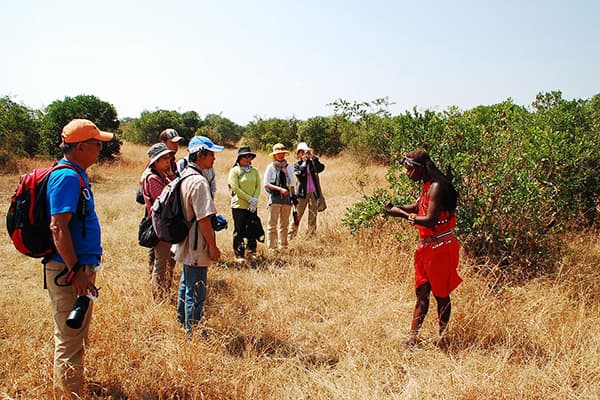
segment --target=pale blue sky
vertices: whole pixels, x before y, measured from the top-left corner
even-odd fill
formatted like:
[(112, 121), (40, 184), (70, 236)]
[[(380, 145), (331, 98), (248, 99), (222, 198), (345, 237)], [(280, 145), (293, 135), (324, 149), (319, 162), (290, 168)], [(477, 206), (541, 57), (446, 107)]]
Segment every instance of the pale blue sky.
[(356, 1), (352, 0), (254, 1), (171, 1), (0, 0), (0, 96), (7, 95), (31, 108), (43, 108), (56, 99), (90, 93), (114, 105), (120, 117), (138, 117), (143, 110), (169, 109), (182, 112), (193, 110), (202, 115), (215, 112), (243, 125), (257, 117), (306, 118), (334, 113), (326, 104), (340, 98), (351, 101), (367, 101), (386, 96), (395, 104), (389, 109), (394, 115), (413, 108), (443, 110), (452, 105), (465, 109), (482, 104), (489, 105), (511, 98), (518, 104), (529, 105), (540, 91), (561, 90), (565, 99), (588, 98), (600, 92), (600, 1), (562, 1), (480, 1)]

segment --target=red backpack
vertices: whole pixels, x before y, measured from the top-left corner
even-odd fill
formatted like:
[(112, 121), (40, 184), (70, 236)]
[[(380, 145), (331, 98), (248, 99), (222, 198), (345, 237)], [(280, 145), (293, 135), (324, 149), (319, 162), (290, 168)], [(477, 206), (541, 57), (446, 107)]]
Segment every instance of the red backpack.
[[(81, 191), (85, 190), (85, 182), (77, 169), (68, 164), (55, 164), (51, 167), (39, 168), (27, 174), (22, 175), (12, 198), (6, 219), (8, 233), (16, 249), (23, 254), (31, 257), (38, 258), (49, 256), (56, 251), (49, 226), (49, 221), (46, 203), (46, 190), (51, 171), (63, 168), (70, 168), (79, 174)], [(83, 217), (85, 212), (82, 200), (82, 195), (80, 194), (77, 210), (77, 214)]]

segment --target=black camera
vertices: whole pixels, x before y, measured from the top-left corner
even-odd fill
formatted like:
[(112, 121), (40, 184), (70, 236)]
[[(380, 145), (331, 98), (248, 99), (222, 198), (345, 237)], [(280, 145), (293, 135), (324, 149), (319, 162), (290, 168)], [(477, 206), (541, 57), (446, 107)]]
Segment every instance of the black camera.
[(84, 319), (89, 306), (90, 300), (89, 296), (79, 296), (76, 301), (66, 321), (67, 326), (73, 329), (80, 329)]

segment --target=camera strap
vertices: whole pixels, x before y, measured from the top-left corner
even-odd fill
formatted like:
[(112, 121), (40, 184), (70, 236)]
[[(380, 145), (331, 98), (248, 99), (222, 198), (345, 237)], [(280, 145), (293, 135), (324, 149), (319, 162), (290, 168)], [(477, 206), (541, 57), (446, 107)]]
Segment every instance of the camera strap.
[[(69, 272), (69, 269), (65, 266), (64, 270), (62, 271), (54, 278), (54, 282), (56, 286), (63, 287), (70, 286), (71, 284), (71, 282), (66, 279)], [(65, 283), (63, 284), (59, 283), (58, 279), (62, 277), (65, 276)]]

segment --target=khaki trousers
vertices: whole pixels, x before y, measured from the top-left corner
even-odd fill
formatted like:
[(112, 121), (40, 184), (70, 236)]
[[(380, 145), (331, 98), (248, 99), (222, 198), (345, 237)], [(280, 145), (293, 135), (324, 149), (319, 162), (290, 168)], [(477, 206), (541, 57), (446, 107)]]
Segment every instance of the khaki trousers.
[(176, 262), (171, 251), (171, 243), (160, 240), (154, 248), (154, 262), (151, 274), (151, 278), (153, 297), (155, 301), (162, 301), (167, 300), (170, 298), (173, 273)]
[[(298, 197), (298, 204), (296, 207), (298, 214), (298, 218), (301, 223), (303, 216), (308, 208), (308, 221), (307, 234), (310, 236), (315, 234), (317, 226), (317, 206), (318, 206), (316, 197), (315, 197), (314, 193), (310, 193), (304, 198)], [(298, 233), (299, 225), (295, 225), (292, 221), (290, 232), (289, 230), (289, 238), (290, 240), (296, 237), (297, 233)]]
[(287, 247), (288, 243), (288, 229), (291, 209), (291, 205), (287, 204), (272, 204), (268, 206), (268, 220), (267, 231), (268, 249), (272, 250), (277, 249), (278, 245), (283, 248)]
[[(83, 396), (84, 380), (84, 369), (83, 365), (84, 351), (93, 310), (93, 302), (90, 302), (85, 318), (80, 329), (72, 329), (66, 325), (66, 320), (77, 298), (71, 286), (57, 286), (55, 279), (65, 268), (65, 264), (50, 260), (45, 267), (45, 278), (48, 292), (52, 307), (55, 326), (54, 335), (55, 346), (54, 357), (54, 399), (71, 399)], [(82, 269), (90, 278), (95, 283), (95, 273), (88, 265), (84, 265)], [(59, 284), (65, 284), (65, 274), (57, 280)]]

